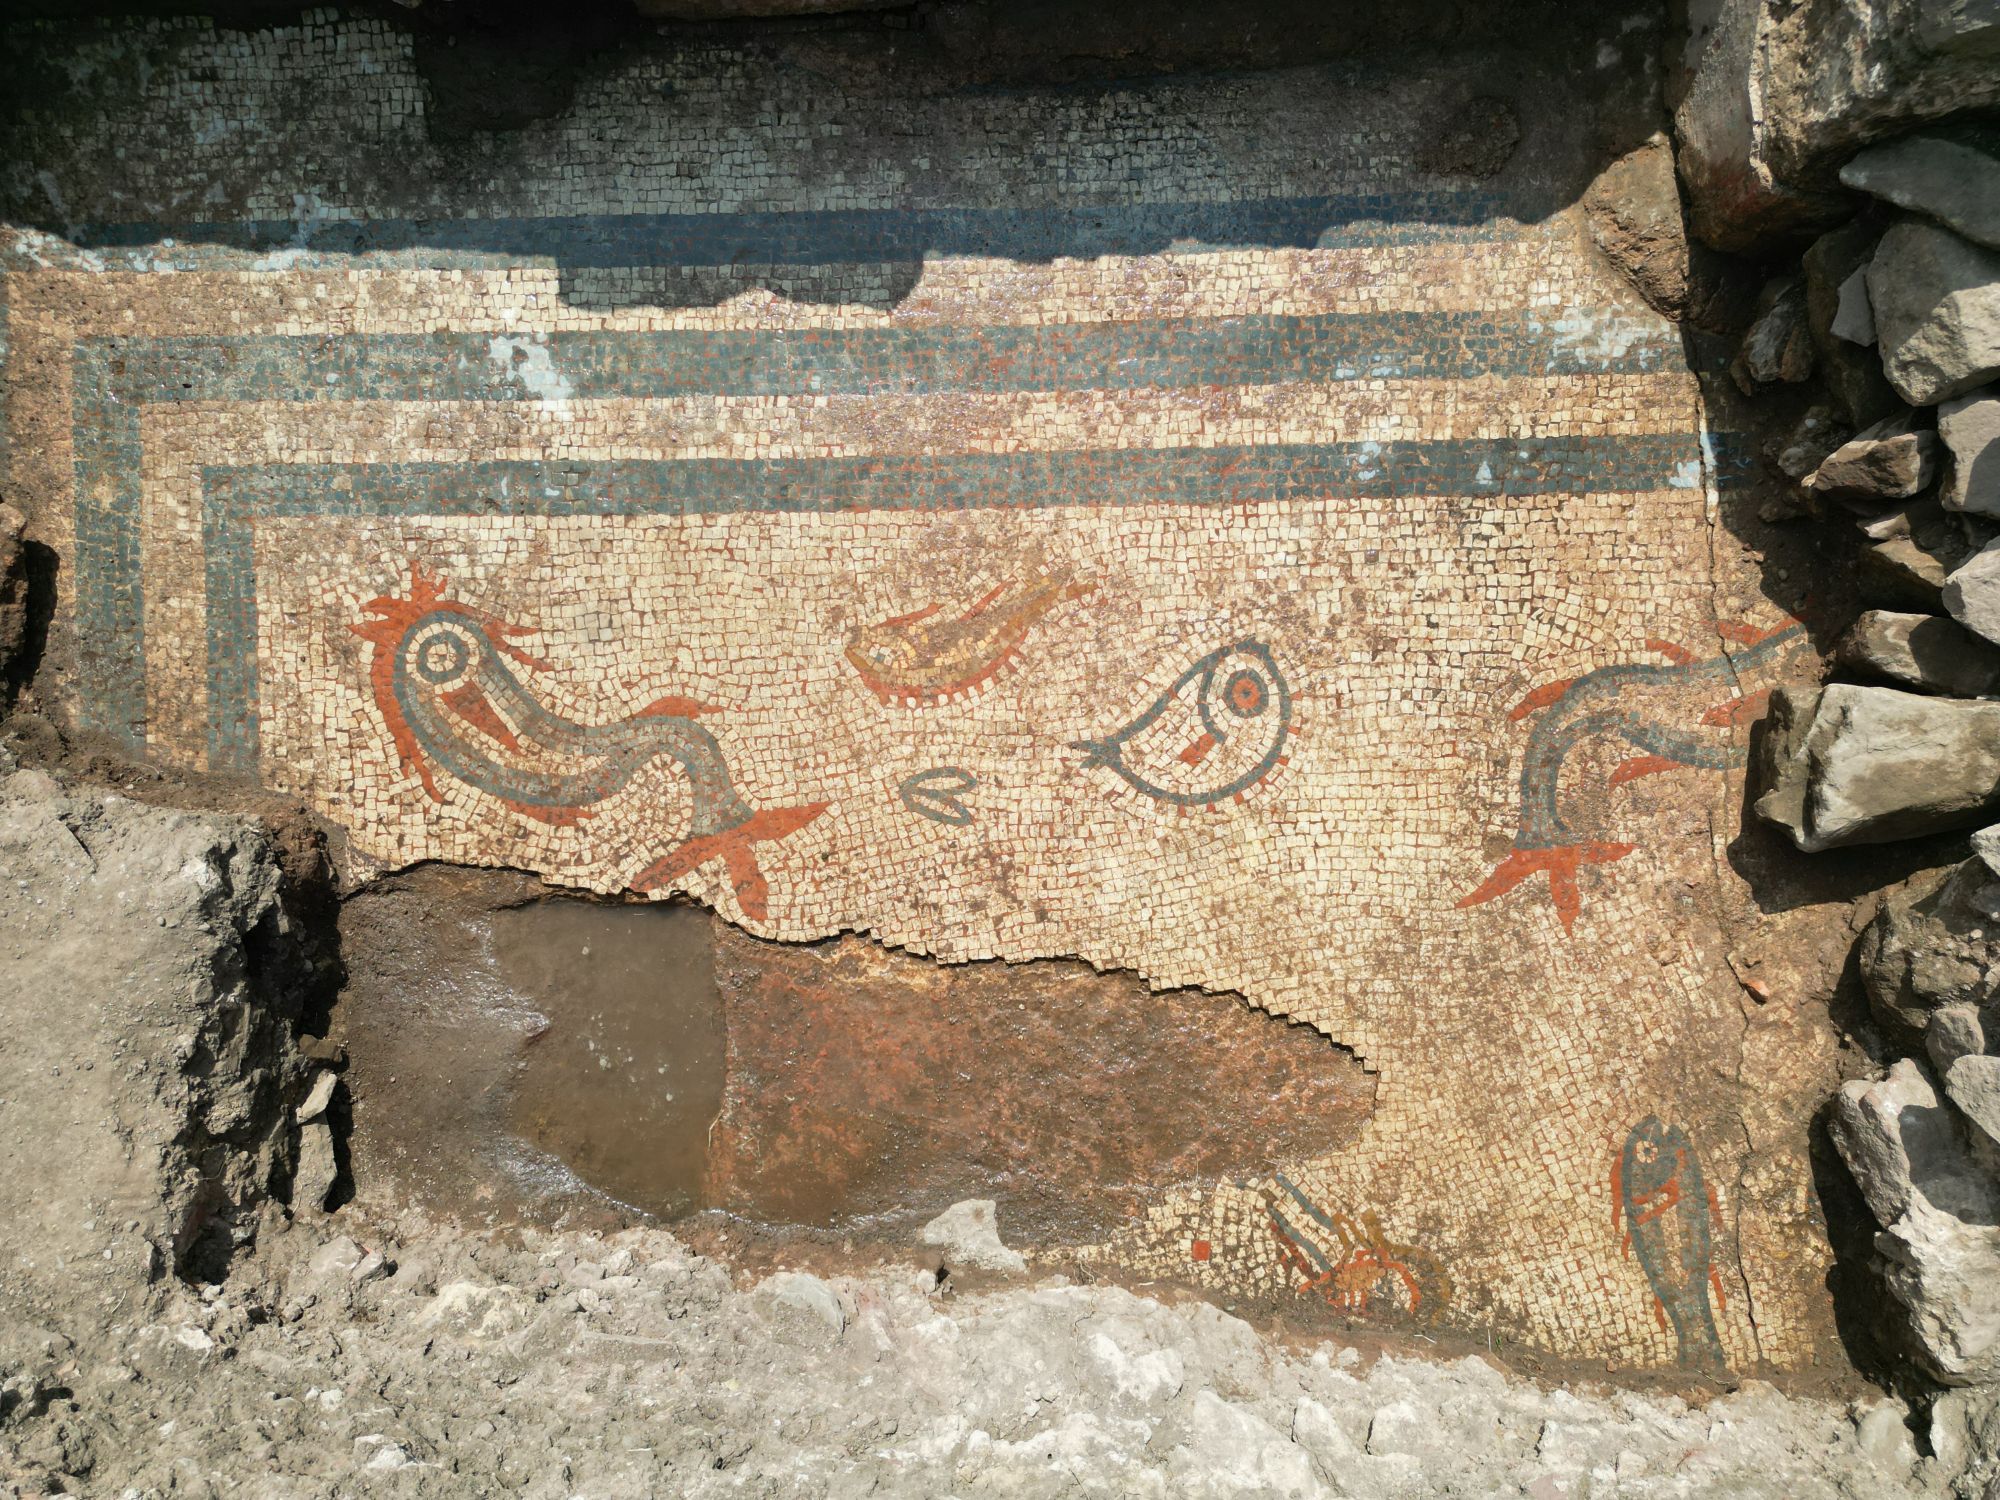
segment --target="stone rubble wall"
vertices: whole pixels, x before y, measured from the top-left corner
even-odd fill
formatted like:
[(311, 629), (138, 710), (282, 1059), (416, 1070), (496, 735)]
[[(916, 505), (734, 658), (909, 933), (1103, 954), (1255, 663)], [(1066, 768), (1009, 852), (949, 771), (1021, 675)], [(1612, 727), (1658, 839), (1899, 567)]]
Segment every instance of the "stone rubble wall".
[[(1852, 531), (1857, 584), (1866, 608), (1836, 646), (1830, 683), (1777, 689), (1761, 741), (1756, 812), (1808, 852), (1972, 831), (1972, 858), (1880, 894), (1858, 948), (1869, 1005), (1896, 1060), (1884, 1079), (1848, 1082), (1833, 1103), (1831, 1133), (1876, 1222), (1872, 1269), (1887, 1292), (1881, 1318), (1893, 1343), (1934, 1378), (1955, 1385), (2000, 1382), (2000, 830), (2000, 458), (2000, 116), (2000, 10), (1969, 4), (1808, 2), (1791, 8), (1728, 4), (1679, 115), (1679, 165), (1697, 231), (1713, 245), (1797, 259), (1768, 283), (1732, 371), (1747, 394), (1811, 403), (1790, 437), (1765, 454), (1769, 468), (1793, 483), (1799, 523)], [(1797, 255), (1800, 231), (1823, 230)]]

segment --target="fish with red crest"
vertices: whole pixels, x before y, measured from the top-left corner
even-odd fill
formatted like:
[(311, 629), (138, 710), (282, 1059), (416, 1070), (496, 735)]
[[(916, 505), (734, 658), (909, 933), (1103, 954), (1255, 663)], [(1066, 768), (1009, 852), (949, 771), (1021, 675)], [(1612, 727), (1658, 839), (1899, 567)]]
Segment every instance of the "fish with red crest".
[(665, 889), (710, 860), (725, 862), (742, 915), (760, 923), (769, 917), (769, 888), (753, 846), (784, 837), (815, 820), (828, 803), (756, 810), (738, 792), (717, 738), (696, 720), (714, 709), (691, 699), (664, 696), (623, 717), (600, 723), (583, 723), (552, 709), (531, 691), (516, 668), (543, 672), (550, 664), (516, 644), (534, 631), (447, 596), (443, 579), (412, 563), (409, 596), (382, 595), (362, 606), (370, 618), (349, 628), (371, 644), (370, 687), (404, 770), (416, 775), (432, 801), (443, 802), (442, 776), (493, 797), (517, 814), (558, 828), (573, 826), (625, 789), (647, 766), (663, 758), (676, 764), (690, 789), (691, 807), (687, 836), (632, 877), (629, 886), (642, 893)]

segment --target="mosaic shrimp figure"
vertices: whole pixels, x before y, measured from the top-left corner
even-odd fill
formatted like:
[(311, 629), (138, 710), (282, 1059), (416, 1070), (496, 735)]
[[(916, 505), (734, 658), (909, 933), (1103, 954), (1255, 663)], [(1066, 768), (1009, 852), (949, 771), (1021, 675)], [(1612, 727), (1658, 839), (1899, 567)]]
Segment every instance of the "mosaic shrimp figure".
[(1713, 1233), (1721, 1224), (1719, 1206), (1685, 1131), (1649, 1115), (1630, 1130), (1612, 1172), (1613, 1230), (1622, 1218), (1626, 1226), (1622, 1254), (1636, 1256), (1654, 1295), (1655, 1315), (1664, 1331), (1670, 1326), (1678, 1342), (1681, 1365), (1714, 1373), (1724, 1369), (1726, 1364), (1709, 1297), (1712, 1289), (1718, 1306), (1727, 1302), (1713, 1262)]
[(550, 666), (514, 643), (532, 631), (445, 596), (443, 580), (412, 564), (410, 596), (381, 595), (362, 606), (374, 618), (349, 627), (373, 645), (369, 683), (404, 770), (415, 774), (432, 800), (442, 802), (440, 774), (496, 798), (516, 814), (556, 827), (573, 826), (627, 786), (647, 766), (661, 757), (676, 763), (691, 791), (691, 823), (685, 840), (632, 877), (630, 888), (644, 892), (665, 888), (711, 859), (724, 860), (742, 913), (753, 922), (768, 918), (768, 886), (752, 846), (783, 837), (818, 818), (827, 803), (757, 811), (738, 794), (716, 737), (696, 721), (710, 707), (679, 697), (662, 697), (626, 717), (592, 725), (553, 712), (530, 691), (510, 663), (538, 672)]
[(1317, 1295), (1334, 1308), (1353, 1315), (1434, 1323), (1452, 1295), (1452, 1282), (1435, 1258), (1421, 1248), (1388, 1242), (1376, 1214), (1364, 1211), (1358, 1218), (1314, 1204), (1295, 1184), (1281, 1174), (1276, 1180), (1293, 1205), (1327, 1236), (1318, 1239), (1287, 1217), (1288, 1205), (1273, 1196), (1266, 1199), (1267, 1221), (1276, 1244), (1281, 1269), (1300, 1278), (1294, 1290)]
[(1562, 782), (1567, 757), (1588, 739), (1616, 737), (1645, 753), (1622, 761), (1609, 775), (1611, 788), (1643, 777), (1685, 768), (1720, 770), (1744, 766), (1748, 752), (1724, 736), (1762, 713), (1770, 688), (1745, 689), (1743, 675), (1768, 674), (1804, 645), (1804, 628), (1795, 622), (1769, 631), (1725, 624), (1722, 634), (1744, 645), (1739, 652), (1701, 659), (1669, 641), (1647, 643), (1671, 659), (1668, 665), (1628, 662), (1538, 687), (1508, 713), (1514, 722), (1546, 710), (1531, 730), (1519, 781), (1519, 821), (1513, 849), (1481, 885), (1456, 903), (1461, 909), (1492, 901), (1536, 873), (1546, 875), (1554, 905), (1565, 932), (1571, 931), (1581, 906), (1578, 877), (1581, 866), (1612, 863), (1634, 852), (1636, 844), (1595, 839), (1573, 825)]
[(1268, 647), (1260, 641), (1246, 638), (1213, 650), (1190, 666), (1133, 720), (1102, 738), (1079, 740), (1070, 746), (1087, 754), (1079, 771), (1108, 770), (1132, 790), (1154, 802), (1185, 811), (1241, 801), (1288, 763), (1289, 742), (1302, 726), (1295, 721), (1293, 692)]

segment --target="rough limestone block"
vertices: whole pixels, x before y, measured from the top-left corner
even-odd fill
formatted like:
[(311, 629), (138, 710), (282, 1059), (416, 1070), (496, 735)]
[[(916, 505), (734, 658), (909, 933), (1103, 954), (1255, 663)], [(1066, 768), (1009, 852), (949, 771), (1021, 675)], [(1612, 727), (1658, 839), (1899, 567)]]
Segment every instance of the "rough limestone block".
[(1875, 1238), (1885, 1286), (1901, 1306), (1910, 1352), (1940, 1382), (1951, 1385), (1978, 1384), (2000, 1378), (2000, 1228), (1994, 1227), (1991, 1208), (1960, 1216), (1918, 1201), (1904, 1218)]
[(1862, 614), (1836, 644), (1833, 655), (1839, 666), (1858, 673), (1886, 678), (1923, 692), (1973, 697), (2000, 693), (2000, 650), (1945, 616), (1876, 610)]
[(1773, 724), (1764, 741), (1761, 771), (1765, 791), (1756, 804), (1757, 814), (1785, 828), (1800, 849), (1813, 852), (1848, 844), (1885, 842), (1987, 820), (2000, 809), (2000, 703), (1967, 702), (1842, 683), (1821, 689), (1806, 715), (1784, 687), (1773, 692)]
[(1808, 248), (1802, 260), (1808, 315), (1823, 383), (1852, 426), (1865, 426), (1904, 408), (1883, 374), (1879, 355), (1872, 351), (1876, 341), (1872, 309), (1868, 302), (1865, 273), (1879, 237), (1879, 227), (1858, 219), (1824, 234)]
[(2000, 252), (1979, 246), (1935, 225), (1915, 221), (1896, 225), (1885, 234), (1868, 269), (1868, 287), (1886, 375), (1891, 385), (1912, 405), (1928, 405), (1969, 390), (2000, 374)]
[(2000, 1147), (2000, 1057), (1966, 1055), (1958, 1058), (1951, 1064), (1945, 1078), (1946, 1091), (1952, 1102), (1993, 1144)]
[(1865, 149), (1840, 170), (1842, 184), (1939, 221), (1972, 241), (2000, 249), (2000, 159), (1978, 145), (1940, 135), (1918, 133)]
[(1885, 894), (1858, 947), (1857, 960), (1872, 1012), (1886, 1024), (1929, 1032), (1945, 1011), (1966, 1008), (1976, 1011), (2000, 998), (2000, 878), (1984, 859), (1975, 857), (1947, 870), (1920, 875)]
[(2000, 387), (1986, 387), (1942, 402), (1938, 409), (1938, 435), (1949, 455), (1947, 478), (1941, 492), (1941, 501), (1949, 509), (2000, 517)]
[(1941, 602), (1953, 617), (1972, 631), (1990, 641), (2000, 643), (2000, 541), (1994, 541), (1953, 569), (1946, 578), (1941, 590)]
[(1963, 1058), (1980, 1056), (1984, 1051), (1984, 1027), (1979, 1007), (1967, 1004), (1956, 1004), (1943, 1007), (1933, 1014), (1925, 1031), (1925, 1050), (1934, 1068), (1947, 1077), (1953, 1065)]
[(1914, 413), (1906, 412), (1883, 419), (1857, 433), (1823, 461), (1808, 482), (1820, 499), (1877, 502), (1913, 498), (1936, 478), (1938, 445), (1937, 433), (1917, 425)]
[(1977, 1168), (1950, 1112), (1943, 1107), (1932, 1080), (1913, 1058), (1896, 1061), (1882, 1080), (1853, 1080), (1842, 1087), (1828, 1121), (1832, 1138), (1878, 1224), (1893, 1225), (1921, 1201), (1946, 1212), (1980, 1219), (2000, 1208), (2000, 1193)]
[(1779, 5), (1760, 0), (1721, 0), (1707, 47), (1676, 114), (1677, 159), (1697, 237), (1716, 248), (1736, 252), (1769, 250), (1806, 229), (1825, 227), (1849, 215), (1852, 201), (1840, 188), (1838, 172), (1861, 148), (1944, 118), (2000, 103), (2000, 6), (1985, 0), (1811, 0)]
[(1020, 1273), (1026, 1270), (1026, 1261), (1020, 1254), (1005, 1245), (998, 1233), (995, 1202), (989, 1198), (957, 1202), (923, 1226), (920, 1235), (922, 1243), (943, 1248), (948, 1258), (964, 1264), (987, 1269)]
[(1745, 335), (1732, 371), (1738, 386), (1752, 394), (1757, 386), (1781, 383), (1799, 383), (1811, 377), (1815, 362), (1815, 351), (1808, 322), (1804, 282), (1798, 278), (1787, 278), (1770, 283), (1759, 298), (1760, 312)]
[(1864, 595), (1872, 605), (1937, 613), (1943, 611), (1943, 587), (1951, 572), (1972, 557), (1974, 548), (1967, 542), (1963, 522), (1956, 514), (1946, 512), (1935, 496), (1925, 496), (1900, 504), (1888, 512), (1865, 522), (1861, 528), (1870, 544), (1858, 558)]

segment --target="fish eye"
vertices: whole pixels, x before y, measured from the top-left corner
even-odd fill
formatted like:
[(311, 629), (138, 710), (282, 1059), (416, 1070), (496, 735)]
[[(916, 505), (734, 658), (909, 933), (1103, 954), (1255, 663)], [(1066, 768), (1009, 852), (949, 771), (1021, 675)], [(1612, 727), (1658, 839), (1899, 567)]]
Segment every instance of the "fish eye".
[(1267, 687), (1262, 676), (1251, 669), (1240, 669), (1227, 679), (1223, 695), (1224, 702), (1231, 711), (1242, 717), (1252, 717), (1264, 711), (1268, 697)]
[(414, 656), (414, 665), (419, 675), (432, 684), (442, 684), (462, 674), (469, 664), (470, 652), (466, 642), (456, 631), (439, 630), (417, 642)]

